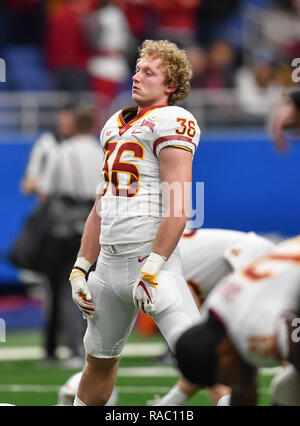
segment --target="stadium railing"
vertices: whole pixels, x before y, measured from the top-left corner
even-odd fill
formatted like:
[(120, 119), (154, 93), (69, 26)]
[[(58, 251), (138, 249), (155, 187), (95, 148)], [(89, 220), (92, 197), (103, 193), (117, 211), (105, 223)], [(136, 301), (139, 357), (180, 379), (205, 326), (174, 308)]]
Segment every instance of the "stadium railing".
[[(123, 107), (132, 105), (131, 92), (127, 91), (121, 92), (117, 97), (113, 99), (109, 106), (104, 102), (99, 101), (99, 97), (90, 92), (78, 93), (75, 96), (72, 92), (46, 92), (2, 92), (0, 98), (0, 137), (7, 132), (16, 132), (24, 136), (31, 135), (47, 130), (53, 126), (55, 119), (55, 114), (57, 110), (67, 103), (75, 101), (94, 104), (97, 109), (99, 117), (99, 125), (101, 126), (112, 113)], [(244, 110), (239, 102), (236, 90), (212, 90), (192, 89), (188, 98), (180, 104), (187, 108), (196, 118), (202, 128), (239, 127), (258, 127), (265, 126), (266, 122), (266, 117), (258, 114), (252, 114)]]

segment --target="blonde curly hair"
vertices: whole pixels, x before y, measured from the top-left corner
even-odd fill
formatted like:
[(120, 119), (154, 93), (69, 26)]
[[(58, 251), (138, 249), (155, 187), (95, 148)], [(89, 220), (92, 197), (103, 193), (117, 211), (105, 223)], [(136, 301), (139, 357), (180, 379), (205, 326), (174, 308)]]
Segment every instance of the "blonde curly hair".
[(180, 50), (176, 44), (165, 40), (153, 41), (155, 40), (145, 40), (142, 44), (137, 62), (144, 57), (150, 57), (161, 59), (161, 64), (166, 73), (165, 84), (172, 87), (176, 87), (176, 90), (170, 94), (168, 102), (169, 105), (173, 105), (177, 102), (182, 100), (188, 96), (190, 88), (190, 84), (192, 76), (192, 67), (188, 59), (184, 50)]

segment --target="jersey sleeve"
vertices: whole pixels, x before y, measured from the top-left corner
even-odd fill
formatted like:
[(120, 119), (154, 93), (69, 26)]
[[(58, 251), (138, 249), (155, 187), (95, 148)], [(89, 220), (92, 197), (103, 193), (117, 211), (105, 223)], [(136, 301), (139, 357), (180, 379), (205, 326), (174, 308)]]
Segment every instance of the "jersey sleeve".
[(102, 129), (100, 133), (100, 143), (101, 149), (104, 155), (105, 151), (105, 147), (107, 140), (108, 124), (106, 123)]
[(190, 151), (194, 155), (200, 139), (200, 130), (196, 120), (193, 115), (183, 108), (177, 107), (170, 107), (168, 108), (164, 108), (159, 117), (159, 122), (155, 131), (155, 138), (153, 146), (153, 152), (156, 157), (158, 157), (159, 153), (163, 148), (172, 146)]
[(107, 143), (111, 138), (111, 134), (112, 134), (114, 129), (117, 125), (118, 119), (118, 117), (121, 111), (118, 111), (109, 118), (104, 125), (100, 133), (100, 144), (102, 149), (105, 155), (105, 147)]

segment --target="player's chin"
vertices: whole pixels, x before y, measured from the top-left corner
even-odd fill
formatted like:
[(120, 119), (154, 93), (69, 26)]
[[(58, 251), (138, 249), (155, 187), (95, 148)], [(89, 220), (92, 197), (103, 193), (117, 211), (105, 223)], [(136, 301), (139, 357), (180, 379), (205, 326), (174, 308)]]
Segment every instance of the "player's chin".
[(132, 91), (132, 98), (136, 103), (140, 103), (138, 102), (142, 100), (142, 98), (141, 93), (137, 91)]

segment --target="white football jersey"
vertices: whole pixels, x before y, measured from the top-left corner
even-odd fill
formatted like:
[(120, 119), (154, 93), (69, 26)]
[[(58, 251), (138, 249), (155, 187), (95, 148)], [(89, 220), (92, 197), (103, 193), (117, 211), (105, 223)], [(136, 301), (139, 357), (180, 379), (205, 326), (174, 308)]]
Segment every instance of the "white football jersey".
[[(179, 243), (179, 247), (182, 259), (182, 266), (185, 279), (195, 286), (197, 292), (204, 298), (224, 276), (234, 270), (244, 266), (271, 250), (274, 245), (271, 241), (252, 232), (247, 233), (233, 230), (213, 229), (206, 229), (190, 230), (186, 229)], [(226, 267), (224, 259), (228, 262), (231, 268)]]
[(194, 117), (186, 109), (176, 106), (155, 106), (146, 108), (136, 115), (137, 107), (130, 107), (116, 113), (108, 120), (101, 132), (101, 144), (106, 154), (103, 170), (103, 179), (106, 183), (106, 189), (101, 201), (101, 227), (100, 244), (123, 244), (145, 242), (154, 240), (163, 215), (160, 173), (158, 158), (159, 153), (162, 148), (170, 146), (182, 148), (191, 151), (193, 155), (200, 139), (200, 130)]
[(205, 303), (205, 307), (214, 313), (224, 325), (228, 335), (242, 357), (250, 364), (257, 367), (265, 367), (277, 365), (281, 358), (285, 359), (288, 354), (288, 335), (285, 318), (298, 308), (300, 292), (300, 235), (298, 237), (284, 241), (276, 246), (266, 255), (258, 259), (244, 268), (230, 275), (222, 280), (209, 295)]

